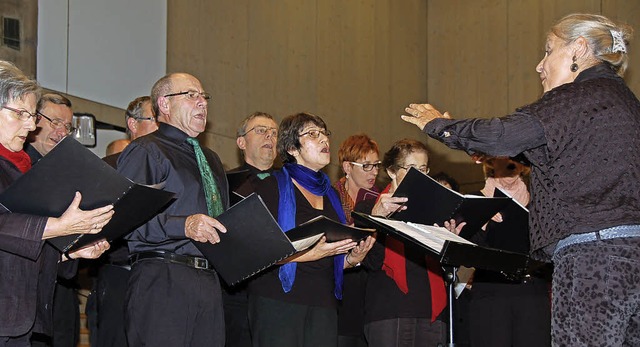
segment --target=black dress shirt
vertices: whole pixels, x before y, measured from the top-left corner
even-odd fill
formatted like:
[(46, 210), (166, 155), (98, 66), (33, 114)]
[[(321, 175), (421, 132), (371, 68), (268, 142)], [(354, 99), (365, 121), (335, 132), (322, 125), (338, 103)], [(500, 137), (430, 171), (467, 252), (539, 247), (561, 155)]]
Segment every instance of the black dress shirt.
[[(185, 141), (189, 135), (166, 123), (160, 123), (158, 131), (137, 139), (127, 146), (118, 159), (118, 171), (136, 183), (148, 185), (157, 185), (167, 191), (176, 193), (176, 200), (162, 212), (127, 236), (130, 253), (159, 250), (192, 256), (203, 256), (200, 252), (185, 234), (185, 222), (187, 217), (196, 214), (207, 214), (207, 206), (201, 178), (193, 147)], [(228, 186), (222, 164), (217, 154), (207, 148), (202, 148), (210, 166), (225, 209), (229, 206)]]

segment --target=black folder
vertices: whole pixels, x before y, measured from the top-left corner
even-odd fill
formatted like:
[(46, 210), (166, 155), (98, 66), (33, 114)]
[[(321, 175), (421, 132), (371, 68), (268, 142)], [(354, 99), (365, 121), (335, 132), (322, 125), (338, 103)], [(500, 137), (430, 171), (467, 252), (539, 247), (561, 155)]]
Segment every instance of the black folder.
[(216, 270), (228, 285), (234, 285), (250, 277), (292, 255), (303, 248), (297, 249), (282, 231), (277, 222), (270, 213), (259, 195), (253, 193), (234, 205), (216, 218), (227, 229), (227, 233), (219, 233), (220, 243), (215, 244), (192, 241), (205, 257), (212, 262)]
[(111, 241), (130, 232), (150, 219), (173, 199), (174, 193), (136, 184), (119, 173), (73, 138), (68, 136), (54, 147), (51, 151), (0, 195), (0, 203), (10, 212), (46, 216), (59, 217), (64, 213), (73, 199), (76, 191), (80, 191), (82, 195), (81, 210), (90, 210), (110, 204), (114, 204), (114, 216), (99, 234), (77, 234), (58, 237), (47, 240), (62, 252), (76, 249), (101, 239)]
[(359, 240), (371, 234), (372, 229), (354, 228), (340, 223), (323, 216), (317, 217), (299, 226), (284, 233), (258, 194), (253, 193), (216, 218), (227, 228), (227, 233), (219, 233), (221, 242), (216, 244), (193, 241), (204, 257), (211, 261), (216, 270), (228, 285), (234, 285), (264, 270), (297, 252), (302, 251), (314, 245), (323, 235), (327, 235), (327, 242), (336, 241), (350, 238)]
[(231, 206), (237, 203), (242, 200), (244, 194), (240, 194), (236, 192), (240, 187), (243, 187), (246, 182), (250, 179), (252, 175), (250, 171), (245, 169), (246, 170), (233, 170), (226, 173), (229, 189), (229, 193)]
[(394, 193), (394, 197), (409, 197), (406, 203), (407, 209), (393, 214), (392, 219), (430, 225), (434, 224), (443, 225), (443, 222), (453, 219), (458, 223), (466, 222), (469, 229), (474, 230), (481, 227), (510, 202), (511, 198), (501, 197), (489, 197), (470, 195), (463, 195), (442, 185), (429, 176), (422, 173), (414, 168), (411, 168)]
[(354, 219), (375, 228), (379, 231), (397, 238), (402, 241), (410, 243), (424, 250), (425, 254), (429, 254), (435, 257), (444, 265), (472, 267), (501, 272), (519, 277), (526, 272), (529, 259), (528, 255), (489, 248), (479, 246), (456, 235), (441, 227), (387, 219), (382, 217), (377, 217), (357, 212), (351, 212)]
[(374, 233), (375, 229), (360, 228), (347, 225), (321, 215), (299, 225), (286, 233), (287, 237), (292, 241), (304, 239), (315, 235), (322, 234), (326, 235), (326, 242), (333, 242), (350, 239), (356, 242), (359, 242)]
[(529, 213), (528, 209), (517, 201), (509, 196), (498, 188), (494, 188), (494, 197), (502, 197), (507, 198), (510, 200), (500, 212), (504, 216), (514, 220), (517, 220), (519, 224), (523, 225), (527, 224), (528, 226)]

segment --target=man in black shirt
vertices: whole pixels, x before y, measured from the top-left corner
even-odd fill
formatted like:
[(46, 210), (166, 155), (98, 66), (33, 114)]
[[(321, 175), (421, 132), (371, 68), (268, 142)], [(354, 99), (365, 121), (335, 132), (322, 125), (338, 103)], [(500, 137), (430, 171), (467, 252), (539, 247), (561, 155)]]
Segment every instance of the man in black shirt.
[[(228, 172), (229, 177), (238, 176), (237, 180), (233, 180), (238, 187), (230, 187), (231, 191), (242, 186), (242, 195), (252, 192), (251, 182), (256, 179), (261, 179), (270, 175), (276, 155), (277, 130), (278, 126), (271, 115), (261, 112), (255, 112), (243, 120), (237, 130), (237, 144), (243, 155), (244, 164)], [(226, 347), (251, 347), (251, 338), (248, 324), (247, 309), (247, 292), (246, 282), (232, 287), (224, 287), (223, 295), (226, 330)]]
[[(97, 277), (94, 290), (87, 300), (86, 313), (91, 334), (89, 339), (93, 347), (115, 347), (126, 346), (124, 303), (129, 276), (130, 267), (129, 262), (129, 253), (125, 239), (119, 239), (112, 242), (110, 250), (106, 252), (99, 262), (97, 272)], [(148, 134), (158, 129), (157, 121), (152, 109), (150, 96), (141, 96), (130, 102), (125, 112), (125, 120), (127, 127), (127, 136), (132, 140)], [(122, 151), (111, 154), (107, 150), (107, 156), (102, 159), (113, 167), (117, 169), (117, 161)], [(129, 139), (120, 139), (125, 142), (130, 143)]]
[(205, 130), (209, 95), (203, 91), (200, 81), (190, 74), (174, 73), (163, 77), (154, 84), (151, 93), (152, 105), (160, 123), (157, 131), (135, 140), (124, 150), (118, 161), (118, 171), (138, 183), (152, 185), (176, 193), (176, 200), (162, 212), (127, 236), (132, 266), (126, 301), (126, 331), (129, 346), (224, 346), (224, 322), (219, 278), (212, 266), (202, 255), (193, 242), (209, 242), (213, 244), (220, 242), (218, 233), (227, 231), (214, 217), (229, 206), (227, 180), (218, 155), (207, 148), (201, 148), (195, 138)]

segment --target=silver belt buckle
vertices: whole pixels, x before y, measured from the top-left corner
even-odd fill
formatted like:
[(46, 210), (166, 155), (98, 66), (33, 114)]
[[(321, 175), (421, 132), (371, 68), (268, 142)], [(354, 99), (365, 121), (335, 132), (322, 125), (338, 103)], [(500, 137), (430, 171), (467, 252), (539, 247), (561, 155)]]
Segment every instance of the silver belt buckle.
[(194, 258), (194, 267), (197, 269), (202, 269), (206, 270), (209, 269), (208, 259), (199, 258), (195, 257), (197, 258)]

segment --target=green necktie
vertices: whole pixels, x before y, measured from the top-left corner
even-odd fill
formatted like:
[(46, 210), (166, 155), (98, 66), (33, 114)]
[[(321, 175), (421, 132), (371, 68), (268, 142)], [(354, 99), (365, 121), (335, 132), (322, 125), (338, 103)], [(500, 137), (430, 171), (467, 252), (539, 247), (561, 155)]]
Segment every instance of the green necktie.
[(193, 146), (198, 166), (202, 179), (206, 200), (208, 212), (208, 215), (215, 218), (223, 212), (223, 207), (220, 195), (210, 167), (197, 139), (189, 137), (186, 141)]

